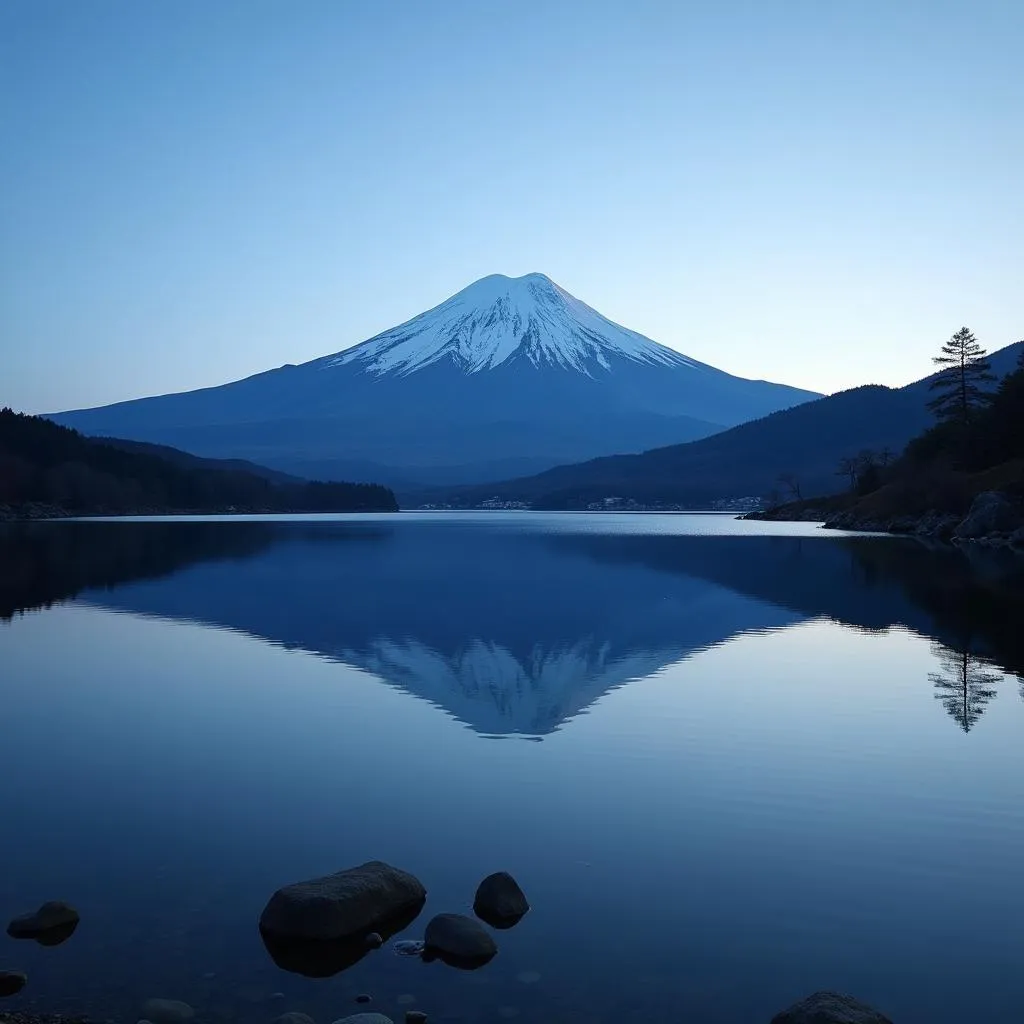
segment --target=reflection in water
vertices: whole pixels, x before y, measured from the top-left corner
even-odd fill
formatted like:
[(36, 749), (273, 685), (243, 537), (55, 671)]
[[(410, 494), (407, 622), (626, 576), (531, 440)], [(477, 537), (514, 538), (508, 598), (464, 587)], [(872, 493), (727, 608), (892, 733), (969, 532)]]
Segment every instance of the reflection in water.
[(375, 523), (166, 522), (37, 524), (0, 531), (0, 615), (76, 596), (111, 609), (226, 627), (362, 669), (443, 709), (484, 736), (550, 734), (610, 691), (742, 634), (782, 628), (820, 617), (871, 631), (905, 626), (957, 652), (963, 635), (974, 639), (956, 668), (952, 654), (934, 682), (950, 714), (968, 731), (994, 694), (987, 674), (963, 659), (983, 658), (1016, 673), (1024, 666), (1020, 622), (1024, 577), (1020, 560), (990, 552), (932, 551), (917, 543), (886, 539), (606, 534), (407, 521), (397, 527)]
[(929, 678), (936, 690), (936, 698), (941, 701), (949, 715), (956, 720), (965, 733), (970, 731), (982, 716), (986, 706), (996, 695), (995, 685), (1002, 680), (1002, 674), (986, 670), (986, 663), (966, 648), (958, 649), (935, 645), (933, 649), (941, 664), (941, 671), (929, 674)]
[[(7, 842), (0, 857), (0, 904), (13, 908), (61, 895), (76, 901), (88, 926), (58, 951), (18, 946), (19, 965), (33, 978), (32, 1009), (86, 1011), (89, 1018), (133, 1020), (148, 997), (184, 998), (205, 1022), (269, 1020), (290, 1009), (333, 1021), (363, 992), (393, 1020), (413, 1004), (437, 1019), (558, 1021), (683, 1018), (718, 1024), (765, 1019), (800, 992), (827, 985), (855, 991), (907, 1024), (997, 1019), (1023, 998), (1015, 924), (1024, 912), (1016, 879), (1024, 836), (1023, 705), (993, 698), (996, 667), (1024, 675), (1022, 562), (990, 552), (932, 551), (911, 540), (804, 536), (684, 536), (689, 517), (637, 517), (616, 535), (600, 517), (392, 519), (386, 522), (49, 523), (0, 531), (0, 615), (72, 600), (76, 605), (0, 625), (0, 684), (8, 729), (0, 748), (0, 805)], [(468, 909), (477, 879), (502, 868), (522, 879), (536, 910), (497, 937), (501, 953), (480, 975), (462, 975), (384, 950), (265, 947), (256, 925), (260, 909), (283, 880), (320, 874), (381, 855), (429, 881), (428, 906), (400, 937), (418, 941), (433, 914)], [(959, 944), (958, 971), (935, 972), (934, 943)], [(482, 743), (434, 709), (484, 735), (544, 738), (543, 744)]]

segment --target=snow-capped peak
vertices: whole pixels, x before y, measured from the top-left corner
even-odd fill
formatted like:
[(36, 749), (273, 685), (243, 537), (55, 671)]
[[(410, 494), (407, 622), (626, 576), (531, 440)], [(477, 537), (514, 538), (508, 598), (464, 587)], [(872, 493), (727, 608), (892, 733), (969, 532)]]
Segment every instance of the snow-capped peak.
[(542, 273), (531, 273), (516, 279), (497, 274), (482, 278), (434, 308), (401, 325), (322, 361), (327, 366), (357, 362), (370, 372), (407, 374), (448, 358), (467, 373), (496, 368), (519, 353), (534, 365), (551, 364), (587, 373), (595, 363), (608, 369), (610, 355), (641, 362), (668, 365), (694, 365), (687, 357), (611, 321), (558, 286)]

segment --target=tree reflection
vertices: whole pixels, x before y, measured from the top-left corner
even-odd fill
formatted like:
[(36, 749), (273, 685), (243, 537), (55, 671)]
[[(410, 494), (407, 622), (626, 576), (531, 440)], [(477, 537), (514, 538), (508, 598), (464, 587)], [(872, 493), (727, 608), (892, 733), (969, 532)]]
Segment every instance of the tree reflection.
[(969, 647), (955, 648), (935, 644), (932, 649), (941, 662), (941, 671), (928, 674), (936, 690), (935, 697), (941, 701), (947, 712), (958, 723), (965, 733), (969, 732), (982, 716), (987, 705), (997, 694), (994, 685), (1002, 679), (1001, 673), (991, 671), (988, 663), (972, 652)]

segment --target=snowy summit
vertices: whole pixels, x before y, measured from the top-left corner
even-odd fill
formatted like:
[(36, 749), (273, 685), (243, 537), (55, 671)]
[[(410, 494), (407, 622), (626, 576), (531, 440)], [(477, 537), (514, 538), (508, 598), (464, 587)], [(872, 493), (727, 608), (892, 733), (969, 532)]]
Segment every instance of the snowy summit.
[(495, 274), (478, 280), (430, 310), (353, 347), (297, 365), (289, 364), (217, 387), (56, 414), (55, 419), (82, 432), (171, 445), (199, 455), (245, 459), (308, 478), (383, 482), (399, 489), (491, 481), (537, 472), (564, 463), (682, 443), (818, 396), (771, 382), (742, 379), (686, 356), (609, 320), (540, 273), (514, 278)]
[(537, 367), (548, 364), (585, 372), (592, 360), (608, 370), (610, 355), (641, 362), (666, 365), (694, 365), (684, 356), (608, 319), (539, 272), (515, 278), (497, 274), (480, 279), (436, 307), (361, 344), (323, 360), (326, 366), (356, 363), (372, 373), (412, 373), (446, 358), (468, 373), (492, 369), (520, 355)]

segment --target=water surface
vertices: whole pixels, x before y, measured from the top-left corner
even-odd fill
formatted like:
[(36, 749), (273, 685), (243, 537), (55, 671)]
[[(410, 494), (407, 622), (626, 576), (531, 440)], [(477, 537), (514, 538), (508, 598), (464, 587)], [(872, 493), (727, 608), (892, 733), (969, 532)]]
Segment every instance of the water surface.
[[(76, 903), (84, 920), (72, 939), (54, 950), (2, 939), (0, 967), (26, 969), (31, 985), (4, 1006), (80, 1012), (132, 1022), (151, 995), (188, 1000), (204, 1020), (269, 1022), (286, 1008), (307, 1011), (323, 1024), (353, 1011), (359, 991), (396, 1019), (411, 1005), (441, 1021), (671, 1019), (753, 1024), (815, 988), (849, 989), (905, 1024), (1015, 1019), (1024, 996), (1021, 864), (1024, 845), (1023, 563), (995, 552), (931, 550), (916, 541), (830, 535), (810, 525), (745, 523), (721, 516), (507, 514), (29, 524), (0, 530), (0, 818), (0, 917), (57, 897)], [(498, 868), (517, 875), (534, 908), (516, 928), (499, 934), (499, 957), (477, 973), (397, 958), (388, 948), (325, 980), (282, 971), (263, 949), (255, 922), (275, 887), (376, 857), (416, 873), (430, 890), (426, 910), (401, 937), (418, 937), (432, 912), (468, 910), (477, 881)]]

